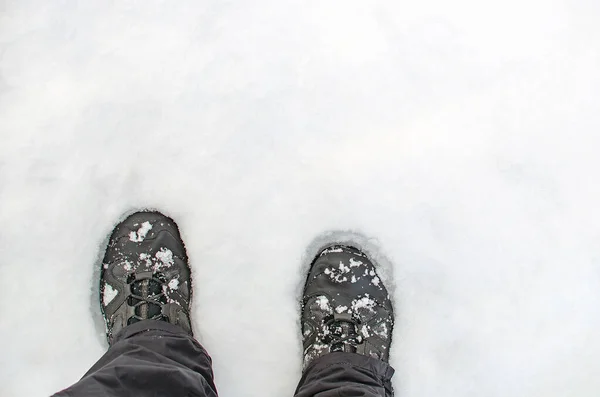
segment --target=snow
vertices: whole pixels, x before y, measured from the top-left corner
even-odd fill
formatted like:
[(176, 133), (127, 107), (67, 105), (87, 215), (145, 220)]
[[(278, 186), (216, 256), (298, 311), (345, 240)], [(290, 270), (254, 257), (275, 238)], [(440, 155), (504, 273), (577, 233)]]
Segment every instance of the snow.
[(347, 311), (349, 307), (341, 305), (335, 308), (335, 311), (339, 314), (340, 314)]
[(143, 222), (139, 229), (136, 232), (132, 231), (129, 235), (130, 240), (134, 242), (143, 242), (146, 237), (148, 233), (152, 228), (152, 226), (150, 222), (146, 221), (147, 222)]
[(338, 269), (341, 274), (345, 274), (350, 272), (350, 268), (347, 266), (342, 262), (340, 262), (339, 265)]
[(316, 298), (316, 302), (320, 309), (326, 312), (331, 312), (332, 310), (331, 305), (330, 307), (329, 299), (325, 296), (319, 296)]
[(102, 296), (104, 306), (106, 306), (118, 295), (118, 291), (111, 286), (110, 284), (106, 283), (104, 283), (103, 298)]
[(350, 269), (346, 267), (341, 263), (340, 263), (338, 268), (325, 268), (324, 273), (324, 274), (329, 275), (330, 279), (336, 283), (341, 283), (345, 282), (349, 279), (347, 278), (342, 275), (347, 273), (346, 269)]
[(371, 298), (370, 298), (368, 294), (365, 294), (365, 296), (363, 296), (358, 299), (353, 300), (352, 303), (351, 310), (354, 312), (358, 312), (360, 308), (361, 309), (366, 309), (372, 312), (375, 312), (374, 308), (376, 304), (376, 302)]
[(153, 267), (153, 270), (156, 272), (161, 270), (165, 268), (170, 268), (174, 264), (173, 253), (168, 248), (162, 247), (155, 255), (156, 259), (158, 260)]
[(321, 252), (321, 256), (323, 256), (330, 253), (336, 253), (343, 252), (343, 249), (339, 247), (333, 247), (325, 249)]
[(168, 284), (168, 288), (173, 291), (173, 290), (177, 290), (179, 287), (179, 280), (177, 279), (171, 279)]
[(350, 268), (352, 268), (359, 267), (363, 265), (363, 263), (362, 261), (358, 261), (353, 258), (350, 258), (349, 263)]
[(366, 326), (362, 326), (360, 329), (360, 333), (361, 332), (363, 337), (365, 338), (369, 338), (370, 336), (369, 329), (370, 328)]
[(174, 263), (173, 258), (173, 252), (168, 249), (164, 247), (162, 247), (155, 255), (155, 257), (163, 263), (163, 264), (171, 266)]
[(6, 0), (0, 8), (0, 340), (6, 341), (0, 361), (0, 396), (49, 395), (77, 380), (106, 350), (97, 294), (102, 253), (113, 226), (131, 211), (146, 207), (164, 211), (180, 225), (194, 273), (193, 320), (198, 337), (212, 355), (220, 396), (279, 396), (292, 394), (302, 370), (298, 294), (304, 282), (308, 248), (327, 231), (361, 232), (380, 258), (388, 258), (394, 272), (377, 273), (394, 299), (397, 315), (391, 352), (397, 396), (409, 397), (445, 396), (596, 397), (600, 388), (600, 186), (597, 175), (600, 164), (600, 49), (600, 3), (587, 0), (556, 1), (528, 0), (493, 2), (427, 0), (418, 2), (337, 0), (303, 1), (150, 1), (139, 2)]
[[(380, 325), (373, 330), (376, 335), (384, 339), (387, 339), (387, 334), (388, 330), (387, 325), (384, 321)], [(363, 327), (363, 330), (367, 328), (368, 327)], [(364, 336), (367, 337), (369, 336)]]

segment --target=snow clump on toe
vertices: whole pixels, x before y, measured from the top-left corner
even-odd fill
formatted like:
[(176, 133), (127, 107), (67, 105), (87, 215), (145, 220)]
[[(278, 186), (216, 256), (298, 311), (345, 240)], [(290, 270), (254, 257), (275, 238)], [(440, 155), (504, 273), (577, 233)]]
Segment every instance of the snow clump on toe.
[(147, 222), (142, 223), (141, 227), (136, 231), (138, 232), (134, 231), (130, 232), (129, 237), (130, 241), (137, 242), (143, 242), (146, 237), (148, 233), (152, 228), (152, 226), (150, 222), (146, 221)]

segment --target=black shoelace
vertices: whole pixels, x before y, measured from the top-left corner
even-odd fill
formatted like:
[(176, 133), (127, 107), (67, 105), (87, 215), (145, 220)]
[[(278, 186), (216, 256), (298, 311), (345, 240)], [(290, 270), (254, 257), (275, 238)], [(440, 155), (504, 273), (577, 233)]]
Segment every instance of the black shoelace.
[(164, 293), (166, 282), (165, 277), (160, 273), (145, 272), (134, 275), (128, 281), (130, 288), (131, 294), (128, 298), (128, 305), (134, 307), (134, 315), (128, 319), (128, 325), (145, 319), (168, 321), (166, 317), (162, 315), (162, 305), (167, 304), (167, 299)]
[(364, 339), (357, 331), (359, 324), (349, 317), (341, 319), (333, 317), (324, 323), (329, 331), (324, 339), (325, 343), (331, 344), (331, 351), (337, 351), (356, 352), (357, 346), (363, 343)]

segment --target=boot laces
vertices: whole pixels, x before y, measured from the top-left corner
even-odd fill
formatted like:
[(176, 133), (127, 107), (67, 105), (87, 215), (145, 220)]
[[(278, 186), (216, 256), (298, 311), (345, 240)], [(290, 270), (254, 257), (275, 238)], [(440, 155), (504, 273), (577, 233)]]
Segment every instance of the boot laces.
[(169, 321), (162, 313), (162, 306), (167, 303), (167, 298), (165, 294), (166, 279), (162, 273), (143, 272), (131, 275), (128, 281), (130, 288), (130, 294), (127, 301), (128, 305), (134, 308), (134, 313), (128, 320), (128, 324), (132, 324), (136, 322), (149, 319), (156, 320)]
[(349, 315), (337, 315), (338, 314), (329, 318), (325, 323), (326, 333), (325, 338), (325, 342), (331, 344), (331, 351), (344, 351), (355, 352), (358, 346), (364, 342), (364, 338), (357, 331), (359, 325), (356, 319), (353, 318)]

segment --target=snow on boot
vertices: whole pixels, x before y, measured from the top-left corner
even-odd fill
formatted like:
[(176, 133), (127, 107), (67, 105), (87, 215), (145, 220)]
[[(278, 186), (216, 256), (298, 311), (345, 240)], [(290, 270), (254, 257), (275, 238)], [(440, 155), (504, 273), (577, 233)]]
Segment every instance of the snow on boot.
[(136, 322), (147, 319), (165, 321), (180, 326), (192, 336), (189, 307), (191, 298), (191, 273), (185, 248), (177, 226), (173, 220), (158, 212), (137, 212), (116, 226), (110, 238), (103, 262), (100, 280), (100, 293), (101, 307), (106, 323), (108, 340), (111, 345), (114, 337), (125, 327)]
[(305, 284), (301, 317), (304, 353), (304, 369), (308, 367), (313, 360), (331, 352), (350, 352), (388, 361), (391, 342), (391, 336), (394, 320), (392, 304), (387, 291), (377, 273), (374, 265), (361, 251), (353, 247), (339, 245), (335, 245), (322, 250), (313, 261)]

